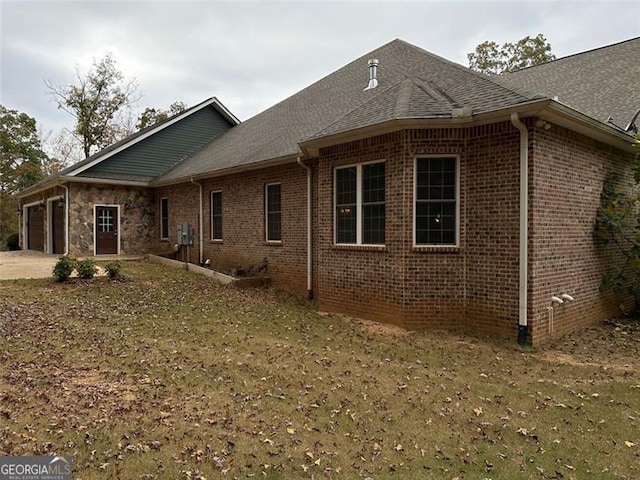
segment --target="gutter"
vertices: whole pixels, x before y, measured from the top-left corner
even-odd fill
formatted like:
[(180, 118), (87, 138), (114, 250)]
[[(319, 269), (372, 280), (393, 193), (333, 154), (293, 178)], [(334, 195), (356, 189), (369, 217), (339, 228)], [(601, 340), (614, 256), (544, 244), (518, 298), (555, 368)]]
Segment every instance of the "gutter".
[(203, 240), (204, 236), (203, 231), (203, 187), (201, 183), (195, 181), (192, 176), (191, 182), (199, 187), (199, 250), (198, 265), (201, 265), (204, 254), (203, 247), (204, 249)]
[(527, 309), (528, 275), (528, 131), (525, 125), (521, 122), (517, 113), (511, 113), (511, 122), (520, 132), (520, 184), (519, 253), (519, 324), (517, 340), (519, 345), (526, 344), (528, 332), (528, 313)]
[(309, 166), (303, 163), (301, 156), (297, 156), (297, 162), (299, 165), (307, 170), (307, 290), (309, 300), (313, 299), (312, 270), (312, 202), (312, 168)]

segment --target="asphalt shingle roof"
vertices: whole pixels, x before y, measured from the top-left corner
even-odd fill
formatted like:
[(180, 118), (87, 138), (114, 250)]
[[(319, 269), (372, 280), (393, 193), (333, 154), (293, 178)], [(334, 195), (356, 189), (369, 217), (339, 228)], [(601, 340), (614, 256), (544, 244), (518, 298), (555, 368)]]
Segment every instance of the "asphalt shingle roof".
[(640, 106), (640, 89), (637, 84), (640, 80), (640, 37), (566, 57), (511, 73), (496, 77), (499, 82), (508, 87), (534, 92), (553, 98), (557, 96), (559, 101), (572, 107), (602, 122), (606, 122), (610, 116), (614, 124), (623, 128), (627, 126)]
[[(541, 97), (520, 92), (496, 82), (493, 78), (480, 74), (400, 40), (395, 40), (357, 59), (292, 96), (231, 129), (216, 140), (193, 154), (158, 180), (162, 182), (172, 182), (203, 174), (297, 154), (299, 141), (351, 130), (398, 118), (429, 118), (450, 116), (454, 107), (470, 107), (475, 113), (509, 107)], [(368, 59), (379, 59), (378, 73), (379, 87), (365, 91), (369, 77)]]

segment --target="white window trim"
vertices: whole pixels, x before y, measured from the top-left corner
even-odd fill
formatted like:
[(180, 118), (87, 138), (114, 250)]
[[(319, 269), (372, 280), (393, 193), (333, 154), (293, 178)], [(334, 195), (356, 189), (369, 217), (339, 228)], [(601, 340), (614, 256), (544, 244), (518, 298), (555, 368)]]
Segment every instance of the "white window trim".
[[(346, 165), (341, 165), (334, 168), (333, 183), (333, 215), (334, 219), (333, 226), (333, 241), (335, 246), (354, 246), (377, 247), (384, 247), (385, 244), (362, 243), (362, 211), (363, 207), (362, 202), (362, 167), (366, 165), (377, 164), (381, 163), (385, 164), (385, 240), (386, 238), (386, 193), (387, 189), (386, 180), (386, 160), (376, 160), (359, 163), (355, 163)], [(353, 167), (357, 167), (356, 180), (356, 243), (337, 243), (337, 217), (336, 213), (337, 199), (337, 170)]]
[[(412, 201), (413, 215), (413, 247), (420, 248), (424, 247), (429, 248), (457, 248), (460, 244), (460, 156), (456, 154), (431, 154), (427, 155), (419, 155), (414, 158), (413, 179), (413, 197)], [(417, 244), (416, 239), (417, 234), (416, 223), (417, 183), (417, 164), (420, 159), (427, 159), (429, 158), (455, 158), (456, 162), (456, 196), (455, 200), (456, 204), (456, 235), (455, 244)]]
[[(213, 200), (213, 195), (217, 193), (221, 193), (221, 201), (222, 199), (222, 190), (215, 190), (210, 192), (210, 239), (213, 241), (222, 241), (223, 237), (217, 238), (214, 235), (214, 223)], [(222, 208), (221, 216), (223, 217), (223, 209)]]
[[(159, 240), (169, 240), (169, 223), (168, 219), (169, 215), (169, 198), (165, 196), (159, 199)], [(167, 229), (166, 236), (163, 237), (162, 226), (163, 214), (162, 210), (162, 206), (163, 200), (167, 200)]]
[[(265, 236), (265, 242), (272, 244), (282, 244), (282, 214), (283, 210), (282, 199), (282, 183), (280, 182), (265, 183), (264, 194), (264, 214)], [(280, 185), (280, 210), (281, 214), (280, 221), (280, 240), (269, 240), (268, 217), (268, 187), (276, 185)]]
[(120, 255), (121, 249), (121, 240), (120, 217), (120, 205), (116, 204), (94, 204), (93, 213), (93, 248), (94, 256), (97, 256), (97, 224), (96, 220), (97, 208), (103, 207), (112, 208), (116, 208), (117, 212), (116, 214), (117, 226), (117, 255)]

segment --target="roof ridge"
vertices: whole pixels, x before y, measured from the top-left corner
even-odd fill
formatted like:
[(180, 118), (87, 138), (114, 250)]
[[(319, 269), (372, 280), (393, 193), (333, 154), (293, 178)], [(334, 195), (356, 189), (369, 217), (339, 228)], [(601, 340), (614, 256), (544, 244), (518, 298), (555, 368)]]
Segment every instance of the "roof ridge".
[(405, 78), (396, 82), (381, 90), (372, 97), (367, 99), (356, 106), (342, 115), (338, 117), (328, 124), (323, 126), (318, 130), (307, 136), (310, 138), (315, 136), (332, 126), (359, 109), (368, 104), (375, 99), (391, 90), (393, 88), (401, 84), (410, 77), (405, 76)]
[(394, 117), (398, 118), (407, 117), (409, 109), (413, 90), (415, 83), (411, 78), (408, 77), (400, 82), (400, 89), (394, 110)]
[(493, 79), (492, 77), (474, 70), (435, 54), (429, 51), (405, 41), (401, 39), (395, 39), (400, 42), (401, 42), (414, 49), (432, 58), (436, 59), (468, 74), (470, 74), (510, 92), (529, 99), (542, 98), (534, 96), (532, 97), (523, 92), (504, 85), (501, 83)]
[[(458, 106), (457, 102), (451, 97), (443, 90), (442, 90), (438, 84), (430, 80), (416, 77), (414, 81), (417, 87), (421, 89), (424, 93), (430, 96), (436, 100), (445, 101), (449, 103), (454, 106)], [(441, 98), (436, 98), (438, 96)]]

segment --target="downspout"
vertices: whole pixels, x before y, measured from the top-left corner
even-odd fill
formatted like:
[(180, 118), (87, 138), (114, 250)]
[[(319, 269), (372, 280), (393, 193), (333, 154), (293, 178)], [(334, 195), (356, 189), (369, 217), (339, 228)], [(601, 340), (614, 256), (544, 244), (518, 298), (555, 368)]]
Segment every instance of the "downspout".
[(203, 248), (204, 247), (203, 242), (204, 235), (203, 234), (203, 187), (201, 183), (197, 182), (191, 176), (191, 182), (199, 187), (199, 252), (198, 265), (202, 266), (202, 261), (204, 253)]
[(312, 190), (312, 168), (309, 166), (303, 163), (301, 156), (297, 156), (297, 162), (299, 165), (307, 170), (307, 291), (309, 299), (313, 299), (312, 270), (312, 196), (311, 198)]
[(69, 255), (69, 197), (69, 190), (67, 184), (61, 184), (60, 186), (65, 189), (65, 236), (64, 234), (65, 240), (65, 244), (64, 255)]
[(519, 324), (517, 340), (518, 344), (522, 345), (526, 344), (528, 332), (527, 292), (528, 290), (528, 131), (526, 127), (520, 120), (517, 113), (511, 113), (511, 122), (520, 132), (520, 199), (519, 238)]

